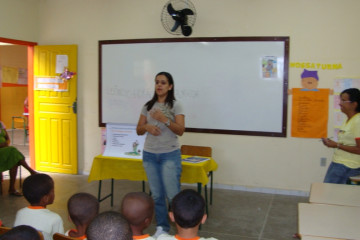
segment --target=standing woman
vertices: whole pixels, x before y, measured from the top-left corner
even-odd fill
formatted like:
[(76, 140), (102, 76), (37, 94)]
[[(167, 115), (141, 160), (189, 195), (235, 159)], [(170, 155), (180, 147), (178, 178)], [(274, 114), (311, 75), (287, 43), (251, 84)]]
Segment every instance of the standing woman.
[(327, 171), (324, 181), (326, 183), (332, 183), (343, 184), (347, 183), (349, 177), (360, 175), (360, 93), (359, 89), (351, 88), (343, 91), (340, 95), (340, 106), (341, 110), (347, 117), (347, 119), (340, 128), (338, 136), (338, 142), (322, 138), (323, 142), (327, 147), (335, 149), (332, 161)]
[(137, 134), (142, 135), (148, 132), (144, 145), (143, 156), (143, 165), (145, 169), (149, 183), (150, 188), (155, 204), (155, 215), (157, 223), (157, 229), (154, 236), (156, 237), (161, 234), (169, 232), (170, 226), (168, 219), (168, 211), (166, 198), (169, 204), (173, 198), (180, 190), (180, 180), (182, 168), (181, 165), (181, 154), (177, 135), (181, 137), (185, 129), (185, 124), (183, 108), (179, 102), (175, 100), (174, 91), (174, 82), (171, 74), (164, 72), (159, 72), (155, 78), (155, 92), (153, 98), (144, 105), (142, 109), (137, 127)]

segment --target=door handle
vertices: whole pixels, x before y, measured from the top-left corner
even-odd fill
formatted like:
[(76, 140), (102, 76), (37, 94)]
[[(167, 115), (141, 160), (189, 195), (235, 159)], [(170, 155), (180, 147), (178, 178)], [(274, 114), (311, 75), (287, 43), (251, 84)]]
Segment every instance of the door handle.
[(72, 108), (74, 114), (75, 113), (76, 115), (77, 111), (77, 99), (76, 99), (71, 106), (67, 106), (70, 108)]

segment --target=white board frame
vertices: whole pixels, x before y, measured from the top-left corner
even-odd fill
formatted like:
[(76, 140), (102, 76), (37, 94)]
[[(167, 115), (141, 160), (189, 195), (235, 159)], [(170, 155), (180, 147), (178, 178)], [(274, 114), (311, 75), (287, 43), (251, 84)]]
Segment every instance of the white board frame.
[[(99, 125), (103, 126), (108, 122), (136, 124), (140, 114), (141, 107), (152, 97), (154, 89), (154, 76), (161, 71), (167, 71), (173, 75), (175, 83), (175, 96), (185, 107), (186, 131), (191, 132), (286, 137), (287, 121), (287, 103), (289, 48), (289, 37), (230, 37), (228, 38), (188, 38), (154, 39), (108, 40), (99, 41)], [(261, 60), (269, 56), (278, 59), (277, 72), (275, 77), (263, 78), (261, 68)]]

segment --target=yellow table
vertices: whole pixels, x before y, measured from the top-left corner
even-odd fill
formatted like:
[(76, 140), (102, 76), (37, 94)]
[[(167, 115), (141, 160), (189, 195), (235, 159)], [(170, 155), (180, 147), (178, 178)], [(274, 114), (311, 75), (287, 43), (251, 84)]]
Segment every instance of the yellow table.
[[(99, 155), (94, 158), (90, 174), (88, 178), (88, 182), (99, 180), (99, 186), (98, 199), (100, 202), (111, 196), (111, 207), (113, 204), (113, 179), (122, 179), (136, 181), (143, 181), (143, 191), (145, 190), (144, 185), (144, 181), (147, 181), (146, 173), (143, 167), (141, 159), (137, 159), (117, 157), (111, 157)], [(209, 180), (208, 173), (210, 174), (211, 184), (211, 190), (212, 188), (212, 172), (216, 170), (218, 166), (214, 159), (210, 158), (209, 160), (198, 163), (191, 163), (182, 161), (182, 168), (181, 183), (198, 183), (198, 191), (201, 192), (201, 186), (205, 186), (205, 191), (206, 191), (206, 186)], [(106, 179), (111, 179), (112, 181), (110, 194), (101, 199), (101, 181)], [(182, 155), (182, 159), (189, 157), (189, 155)], [(210, 204), (212, 197), (212, 190), (210, 193)], [(205, 196), (207, 199), (207, 193), (205, 192)]]

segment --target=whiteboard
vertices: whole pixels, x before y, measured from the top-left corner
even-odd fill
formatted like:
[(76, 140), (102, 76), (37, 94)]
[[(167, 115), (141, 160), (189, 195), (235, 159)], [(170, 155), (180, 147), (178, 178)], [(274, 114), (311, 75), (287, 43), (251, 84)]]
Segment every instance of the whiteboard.
[[(137, 124), (142, 106), (154, 95), (154, 78), (157, 73), (163, 71), (171, 73), (174, 79), (175, 95), (176, 99), (182, 103), (185, 113), (186, 131), (195, 132), (250, 135), (286, 137), (289, 37), (245, 37), (241, 38), (199, 38), (161, 39), (109, 40), (99, 41), (99, 123), (102, 127), (107, 123), (116, 123)], [(270, 60), (273, 65), (269, 71), (264, 63)]]

